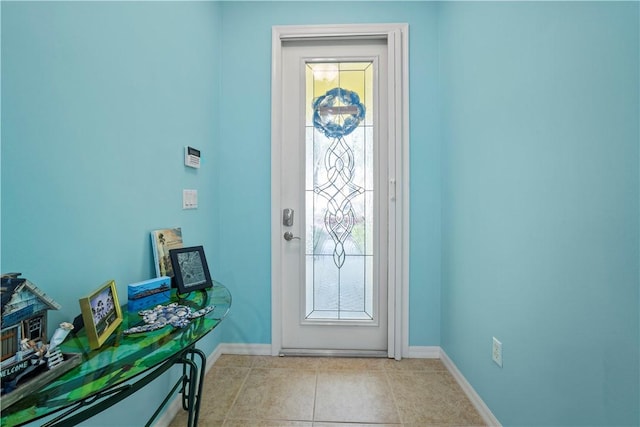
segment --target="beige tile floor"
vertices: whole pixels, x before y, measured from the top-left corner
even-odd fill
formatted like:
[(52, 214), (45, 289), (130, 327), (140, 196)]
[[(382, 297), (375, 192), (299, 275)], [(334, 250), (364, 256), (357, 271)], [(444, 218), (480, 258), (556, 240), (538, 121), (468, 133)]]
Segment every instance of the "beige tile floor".
[[(199, 423), (201, 427), (271, 426), (296, 427), (421, 426), (481, 426), (485, 424), (455, 380), (438, 359), (406, 359), (399, 361), (384, 359), (247, 356), (222, 354), (205, 377)], [(186, 413), (181, 410), (169, 427), (186, 426)]]

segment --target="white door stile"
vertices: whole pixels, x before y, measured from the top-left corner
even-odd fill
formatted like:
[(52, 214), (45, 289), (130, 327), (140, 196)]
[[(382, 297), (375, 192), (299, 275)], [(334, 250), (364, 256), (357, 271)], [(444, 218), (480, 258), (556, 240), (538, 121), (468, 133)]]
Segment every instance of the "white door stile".
[(272, 217), (272, 338), (271, 355), (279, 355), (282, 348), (282, 287), (283, 267), (281, 251), (282, 238), (281, 209), (282, 160), (281, 156), (283, 128), (282, 120), (283, 96), (282, 67), (282, 43), (288, 40), (328, 40), (347, 39), (354, 40), (371, 38), (386, 39), (388, 48), (389, 112), (389, 164), (389, 191), (388, 214), (389, 226), (388, 304), (388, 357), (399, 359), (408, 352), (408, 176), (408, 24), (366, 24), (360, 25), (316, 26), (291, 26), (273, 27), (272, 36), (272, 205)]

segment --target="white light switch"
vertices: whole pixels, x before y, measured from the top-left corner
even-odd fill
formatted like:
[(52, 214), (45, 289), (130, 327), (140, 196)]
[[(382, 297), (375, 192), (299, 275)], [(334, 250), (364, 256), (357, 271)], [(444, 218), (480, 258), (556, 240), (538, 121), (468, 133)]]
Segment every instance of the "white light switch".
[(198, 197), (197, 190), (184, 189), (183, 192), (183, 209), (196, 209), (198, 206)]

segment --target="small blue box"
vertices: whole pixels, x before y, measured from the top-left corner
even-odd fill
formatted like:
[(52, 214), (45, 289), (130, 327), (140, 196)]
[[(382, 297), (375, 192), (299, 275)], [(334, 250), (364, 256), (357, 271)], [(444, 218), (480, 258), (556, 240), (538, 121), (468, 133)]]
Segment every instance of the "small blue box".
[(128, 285), (128, 311), (137, 311), (169, 302), (171, 293), (171, 278), (166, 275), (156, 278)]

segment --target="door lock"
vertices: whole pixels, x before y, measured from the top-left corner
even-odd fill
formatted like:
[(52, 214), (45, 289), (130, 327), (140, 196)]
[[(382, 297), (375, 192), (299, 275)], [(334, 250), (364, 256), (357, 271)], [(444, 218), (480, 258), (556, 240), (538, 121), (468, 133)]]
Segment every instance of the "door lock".
[(294, 210), (290, 208), (284, 208), (283, 211), (282, 221), (283, 225), (289, 227), (293, 226), (294, 218)]

